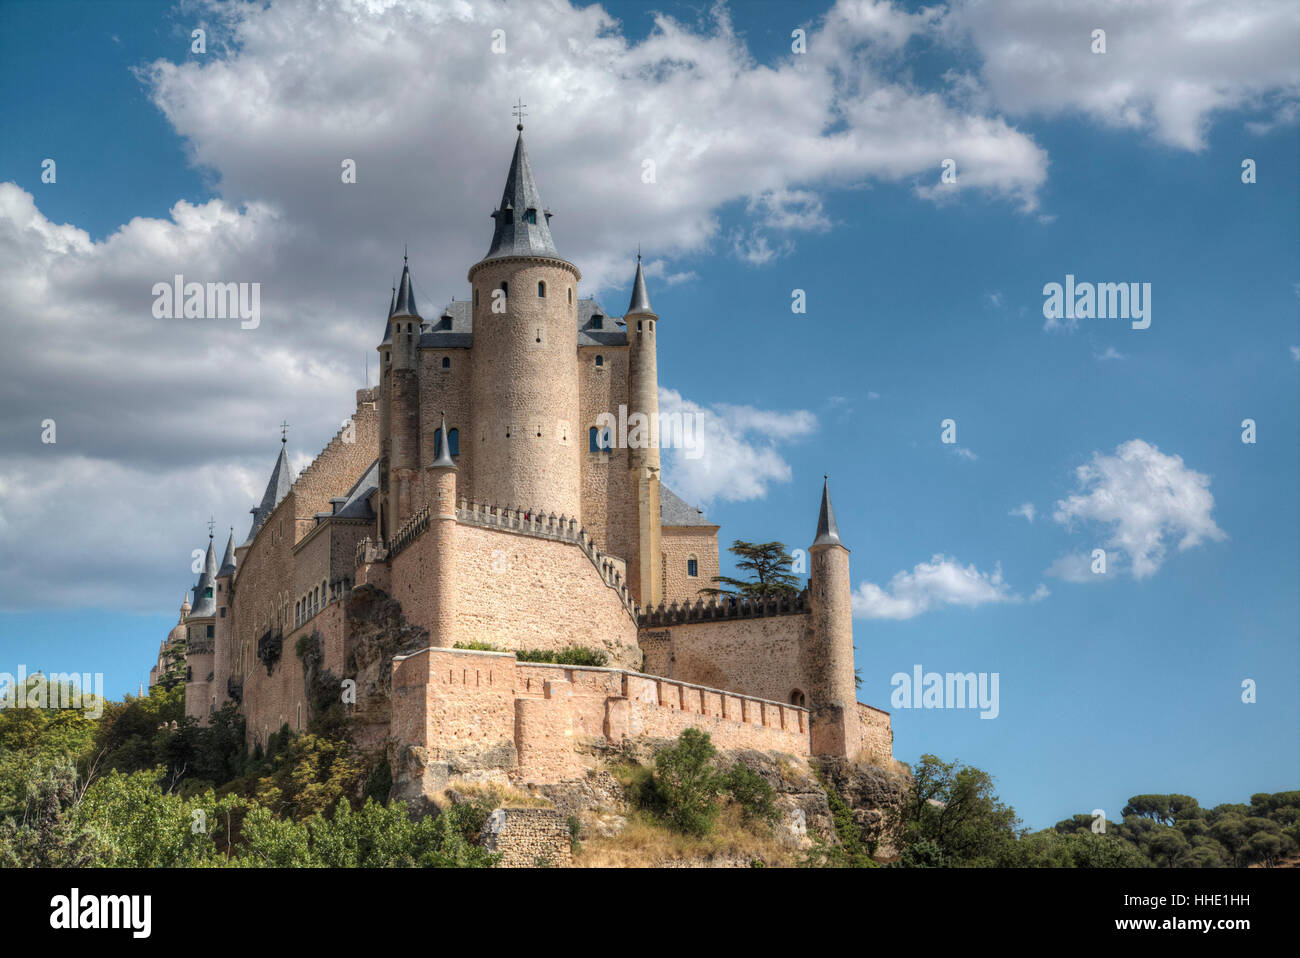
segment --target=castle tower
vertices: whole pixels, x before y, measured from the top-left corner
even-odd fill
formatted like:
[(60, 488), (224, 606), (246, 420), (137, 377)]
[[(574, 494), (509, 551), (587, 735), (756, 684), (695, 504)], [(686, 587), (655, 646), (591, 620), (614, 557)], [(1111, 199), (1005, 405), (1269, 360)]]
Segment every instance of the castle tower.
[(376, 498), (377, 512), (377, 537), (379, 542), (386, 542), (389, 535), (387, 501), (389, 486), (389, 468), (391, 448), (390, 435), (391, 423), (389, 399), (392, 335), (392, 316), (396, 310), (397, 288), (393, 285), (385, 325), (384, 335), (378, 347), (379, 357), (378, 411), (379, 415), (379, 494)]
[(839, 537), (827, 482), (824, 486), (816, 536), (811, 547), (811, 573), (809, 586), (813, 633), (806, 651), (805, 671), (809, 678), (809, 705), (812, 710), (811, 727), (811, 747), (814, 754), (853, 757), (860, 747), (861, 732), (857, 706), (852, 627), (852, 589), (849, 565), (849, 551)]
[(388, 414), (386, 428), (382, 434), (387, 440), (387, 450), (381, 449), (381, 457), (387, 458), (387, 469), (381, 467), (381, 494), (387, 537), (391, 537), (421, 507), (419, 449), (419, 385), (418, 352), (422, 318), (418, 312), (409, 269), (404, 255), (403, 272), (398, 286), (385, 340), (381, 347), (381, 401)]
[(186, 635), (186, 716), (201, 718), (208, 713), (208, 690), (214, 663), (213, 649), (216, 611), (215, 591), (218, 568), (215, 555), (213, 537), (211, 531), (203, 568), (193, 593), (193, 604), (190, 614), (185, 621)]
[(209, 693), (209, 705), (214, 709), (224, 704), (228, 697), (228, 680), (231, 674), (233, 641), (233, 593), (236, 561), (232, 527), (224, 554), (216, 576), (216, 616), (214, 622), (213, 663), (213, 678)]
[(457, 468), (450, 454), (445, 413), (441, 423), (441, 442), (437, 457), (427, 469), (426, 489), (429, 493), (430, 525), (426, 535), (433, 537), (432, 550), (433, 562), (425, 577), (426, 586), (435, 614), (430, 630), (430, 644), (435, 647), (451, 648), (456, 642), (456, 528)]
[(632, 295), (625, 317), (629, 347), (628, 461), (636, 494), (637, 525), (637, 545), (628, 558), (628, 579), (638, 602), (643, 607), (656, 607), (663, 599), (663, 590), (660, 497), (660, 468), (656, 328), (658, 319), (649, 302), (639, 251)]
[(472, 430), (475, 498), (492, 505), (581, 518), (579, 423), (572, 421), (579, 406), (579, 370), (577, 352), (577, 268), (558, 254), (549, 229), (550, 211), (545, 208), (533, 177), (520, 131), (499, 208), (491, 214), (496, 223), (488, 254), (469, 270), (473, 309)]

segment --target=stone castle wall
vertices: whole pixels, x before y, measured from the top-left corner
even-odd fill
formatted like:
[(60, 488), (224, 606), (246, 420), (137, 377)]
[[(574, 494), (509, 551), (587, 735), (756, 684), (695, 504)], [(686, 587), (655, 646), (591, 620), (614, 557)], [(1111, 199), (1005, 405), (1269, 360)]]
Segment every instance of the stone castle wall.
[[(595, 566), (578, 544), (461, 522), (456, 525), (455, 574), (457, 611), (455, 618), (456, 641), (488, 643), (507, 650), (556, 649), (575, 644), (605, 651), (612, 664), (637, 668), (642, 664), (635, 623), (618, 592), (603, 581)], [(437, 559), (434, 538), (426, 533), (415, 538), (392, 559), (392, 597), (400, 602), (408, 621), (428, 628), (438, 613), (425, 587)]]
[[(665, 602), (694, 602), (699, 596), (699, 589), (714, 586), (713, 578), (719, 574), (719, 552), (717, 538), (718, 526), (664, 526), (661, 535), (663, 559), (663, 594)], [(688, 561), (691, 557), (697, 560), (697, 576), (688, 576)]]

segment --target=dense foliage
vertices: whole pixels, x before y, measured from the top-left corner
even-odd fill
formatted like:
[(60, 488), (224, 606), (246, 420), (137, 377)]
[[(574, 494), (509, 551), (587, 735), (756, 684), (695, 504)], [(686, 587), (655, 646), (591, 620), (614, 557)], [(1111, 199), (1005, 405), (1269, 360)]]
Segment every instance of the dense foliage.
[(244, 723), (232, 706), (219, 711), (205, 728), (184, 716), (183, 687), (156, 687), (146, 696), (106, 705), (98, 722), (73, 709), (0, 709), (0, 865), (8, 867), (111, 866), (480, 867), (494, 865), (496, 857), (474, 843), (490, 810), (480, 801), (461, 802), (432, 817), (413, 818), (401, 802), (388, 803), (389, 774), (386, 762), (370, 759), (344, 739), (310, 733), (295, 736), (284, 726), (250, 757), (244, 757)]

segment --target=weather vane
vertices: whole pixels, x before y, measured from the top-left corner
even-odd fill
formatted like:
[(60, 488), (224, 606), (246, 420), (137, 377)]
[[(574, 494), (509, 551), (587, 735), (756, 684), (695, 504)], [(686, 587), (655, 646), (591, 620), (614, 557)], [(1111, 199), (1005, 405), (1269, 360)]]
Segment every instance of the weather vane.
[(215, 524), (214, 517), (210, 515), (210, 519), (208, 521), (209, 533), (209, 537), (213, 539), (214, 532), (214, 528)]
[(527, 115), (525, 111), (526, 104), (523, 104), (520, 98), (517, 98), (517, 103), (512, 111), (513, 115), (517, 118), (517, 130), (522, 131), (523, 127), (522, 122), (523, 118)]
[(286, 420), (281, 422), (280, 426), (282, 433), (282, 444), (287, 443), (287, 429), (290, 427)]

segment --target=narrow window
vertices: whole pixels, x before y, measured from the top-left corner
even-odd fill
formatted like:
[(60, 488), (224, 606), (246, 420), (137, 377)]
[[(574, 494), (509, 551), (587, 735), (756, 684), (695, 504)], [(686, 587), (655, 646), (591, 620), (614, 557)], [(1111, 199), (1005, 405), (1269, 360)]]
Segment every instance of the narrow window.
[(687, 559), (687, 575), (690, 577), (698, 577), (698, 562), (696, 558), (692, 557)]
[(474, 307), (477, 308), (479, 303), (479, 290), (475, 288), (474, 293)]
[(642, 321), (638, 320), (637, 324), (637, 328), (638, 332), (642, 331)]
[(598, 354), (595, 358), (595, 365), (598, 367), (603, 367), (604, 364), (603, 359), (603, 355)]
[(206, 587), (205, 590), (205, 598), (213, 598), (213, 591), (212, 587)]
[(572, 288), (568, 288), (568, 301), (570, 305), (573, 301), (573, 292)]
[(538, 285), (538, 298), (545, 298), (546, 294), (546, 287), (545, 282), (539, 280)]
[(220, 617), (225, 617), (226, 615), (226, 608), (223, 606), (220, 610)]
[(214, 626), (209, 624), (206, 628), (206, 638), (214, 638)]
[(607, 428), (601, 431), (600, 440), (601, 449), (604, 451), (610, 450), (612, 445), (611, 440), (611, 432), (609, 428)]
[(450, 455), (454, 457), (460, 455), (459, 444), (459, 432), (458, 428), (451, 428), (448, 433), (449, 437), (449, 445)]
[(451, 366), (450, 357), (443, 357), (441, 361), (441, 367), (444, 369), (449, 369)]
[(594, 453), (600, 451), (599, 442), (599, 430), (595, 426), (589, 428), (589, 452)]
[(508, 291), (508, 281), (503, 281), (500, 286), (500, 288), (507, 298), (509, 294)]
[(537, 221), (537, 211), (533, 208), (528, 208), (525, 215), (525, 220), (527, 223), (535, 225)]
[(805, 694), (801, 691), (796, 689), (791, 692), (790, 699), (790, 703), (795, 706), (804, 707), (806, 702)]

